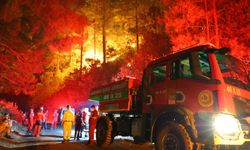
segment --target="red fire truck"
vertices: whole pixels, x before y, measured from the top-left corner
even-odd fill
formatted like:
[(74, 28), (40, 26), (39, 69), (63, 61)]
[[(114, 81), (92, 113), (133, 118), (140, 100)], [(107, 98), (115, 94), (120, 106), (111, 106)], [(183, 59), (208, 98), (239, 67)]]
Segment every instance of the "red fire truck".
[(90, 100), (99, 101), (100, 104), (99, 109), (104, 115), (100, 116), (97, 123), (97, 129), (96, 136), (98, 146), (106, 146), (112, 143), (115, 136), (119, 135), (124, 136), (132, 136), (136, 142), (140, 142), (149, 141), (155, 144), (156, 150), (181, 150), (204, 149), (223, 149), (229, 147), (243, 147), (242, 149), (250, 149), (249, 143), (250, 139), (250, 85), (249, 74), (247, 70), (240, 60), (228, 54), (231, 51), (227, 48), (216, 48), (210, 44), (205, 44), (185, 49), (167, 56), (151, 62), (145, 69), (141, 83), (131, 77), (105, 86), (92, 89), (90, 95)]

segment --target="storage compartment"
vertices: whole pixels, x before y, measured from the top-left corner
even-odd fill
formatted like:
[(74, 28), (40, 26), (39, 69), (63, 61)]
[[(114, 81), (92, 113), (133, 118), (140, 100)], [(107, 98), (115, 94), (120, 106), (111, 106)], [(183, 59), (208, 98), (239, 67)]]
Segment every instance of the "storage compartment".
[(126, 78), (126, 79), (112, 83), (111, 84), (96, 88), (92, 89), (90, 93), (90, 97), (89, 100), (92, 101), (98, 101), (99, 103), (99, 110), (102, 112), (114, 112), (129, 111), (131, 110), (133, 94), (130, 92), (133, 91), (138, 87), (138, 81), (135, 79), (130, 78)]

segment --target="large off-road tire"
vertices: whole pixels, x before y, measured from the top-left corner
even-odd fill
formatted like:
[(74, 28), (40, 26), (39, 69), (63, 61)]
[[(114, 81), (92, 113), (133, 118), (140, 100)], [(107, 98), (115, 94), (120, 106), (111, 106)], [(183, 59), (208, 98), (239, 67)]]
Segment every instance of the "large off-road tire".
[(107, 146), (111, 144), (113, 140), (112, 131), (113, 127), (112, 126), (112, 122), (110, 118), (105, 116), (101, 117), (100, 117), (97, 122), (96, 133), (96, 140), (97, 144), (99, 147), (103, 147)]
[(162, 126), (158, 133), (156, 137), (155, 144), (156, 150), (192, 150), (194, 145), (188, 133), (183, 125), (176, 123), (167, 123), (166, 125)]

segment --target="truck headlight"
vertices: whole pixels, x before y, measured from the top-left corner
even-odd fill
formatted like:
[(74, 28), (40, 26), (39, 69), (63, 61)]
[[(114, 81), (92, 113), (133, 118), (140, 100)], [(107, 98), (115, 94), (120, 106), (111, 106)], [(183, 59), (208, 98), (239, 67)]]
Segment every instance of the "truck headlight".
[(239, 138), (240, 132), (241, 134), (241, 129), (239, 121), (234, 116), (226, 114), (218, 114), (214, 116), (214, 120), (213, 124), (215, 132), (222, 138), (225, 139), (235, 139)]

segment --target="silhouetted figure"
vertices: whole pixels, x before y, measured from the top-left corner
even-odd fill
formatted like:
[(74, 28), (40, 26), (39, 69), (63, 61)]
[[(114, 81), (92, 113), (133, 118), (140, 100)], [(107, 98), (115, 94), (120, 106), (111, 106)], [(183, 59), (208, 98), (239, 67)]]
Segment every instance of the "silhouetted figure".
[(48, 110), (46, 109), (43, 114), (44, 115), (43, 128), (43, 129), (47, 130), (45, 129), (48, 129), (47, 123), (48, 115)]
[(27, 124), (28, 126), (28, 118), (26, 113), (23, 113), (22, 116), (22, 128), (24, 128)]
[(36, 120), (35, 125), (34, 131), (33, 135), (36, 137), (40, 136), (40, 132), (42, 127), (42, 124), (44, 120), (44, 116), (43, 111), (41, 108), (37, 113), (35, 117)]
[(75, 139), (80, 140), (81, 130), (83, 124), (83, 120), (81, 111), (79, 111), (76, 113), (75, 120), (75, 130), (74, 141)]

